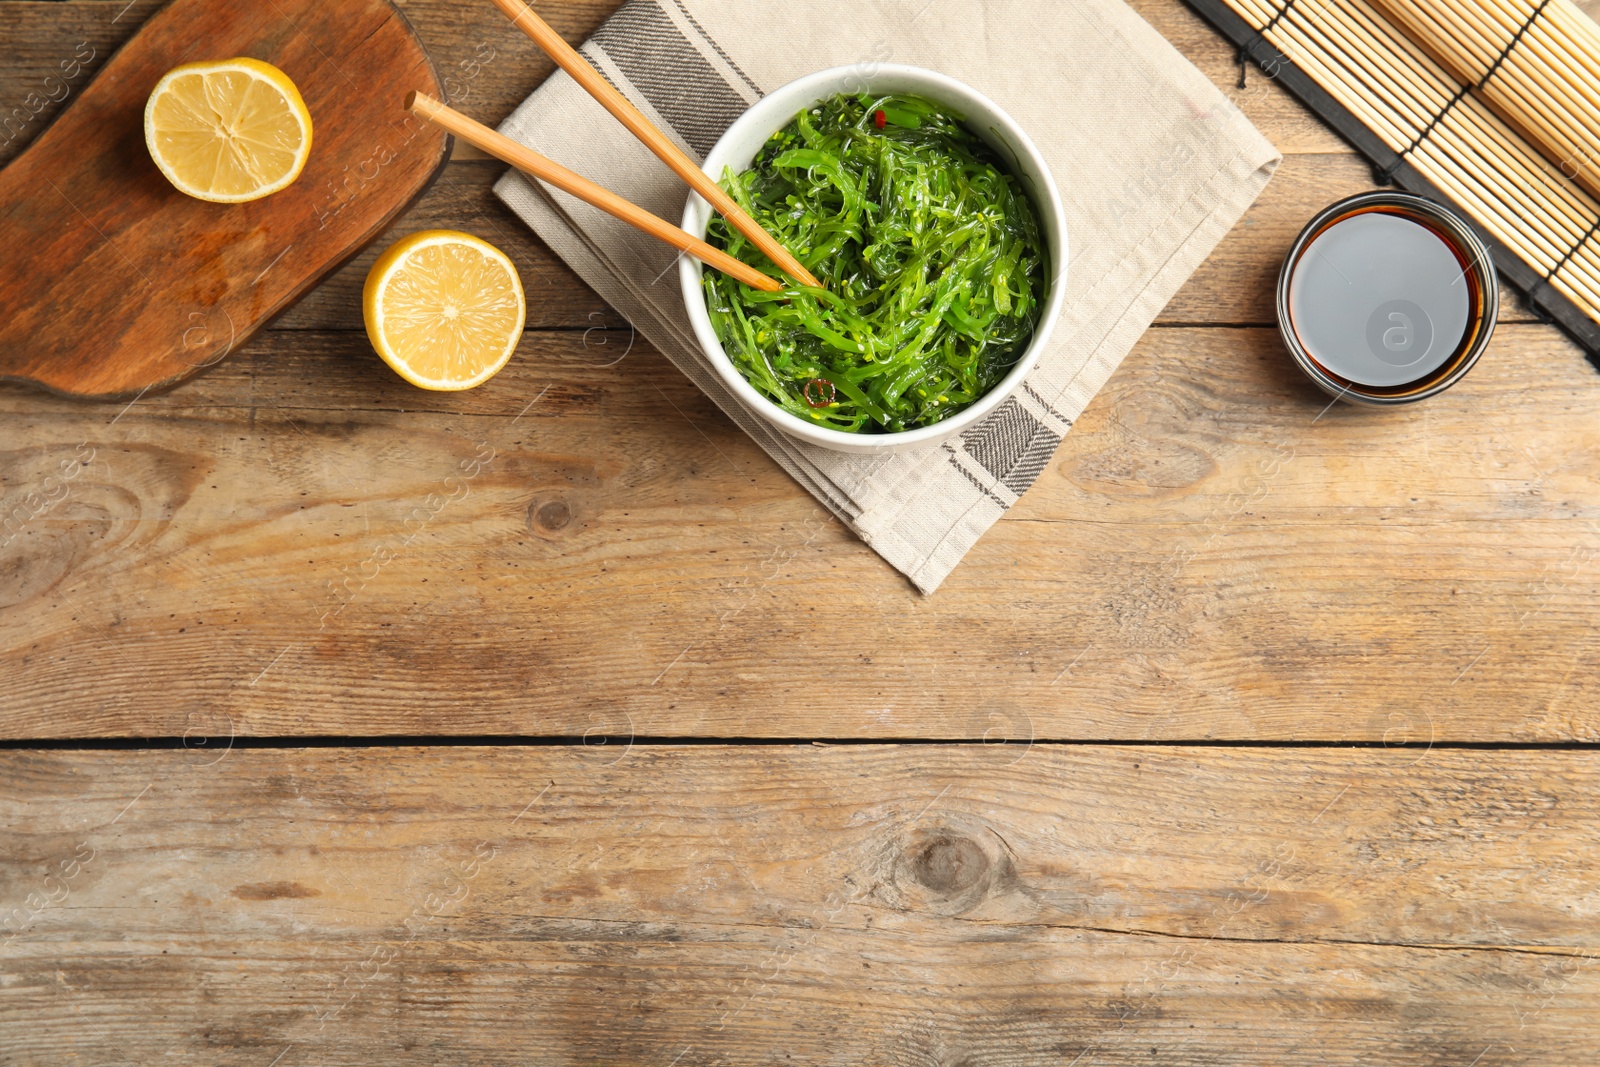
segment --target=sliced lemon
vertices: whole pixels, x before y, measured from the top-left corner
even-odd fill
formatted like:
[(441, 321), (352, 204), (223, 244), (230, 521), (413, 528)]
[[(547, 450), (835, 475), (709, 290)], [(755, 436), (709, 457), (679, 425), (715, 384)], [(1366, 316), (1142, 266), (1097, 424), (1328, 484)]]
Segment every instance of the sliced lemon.
[(396, 242), (379, 257), (368, 274), (362, 299), (366, 330), (376, 351), (397, 373), (417, 387), (432, 390), (462, 390), (477, 386), (498, 372), (510, 358), (520, 340), (526, 317), (525, 293), (512, 261), (496, 247), (470, 234), (442, 229), (418, 232)]
[(255, 59), (239, 58), (220, 61), (183, 64), (164, 74), (147, 101), (144, 118), (146, 145), (155, 164), (176, 188), (193, 197), (213, 202), (232, 203), (254, 200), (283, 189), (299, 176), (308, 158), (312, 141), (312, 119), (294, 82), (278, 68)]

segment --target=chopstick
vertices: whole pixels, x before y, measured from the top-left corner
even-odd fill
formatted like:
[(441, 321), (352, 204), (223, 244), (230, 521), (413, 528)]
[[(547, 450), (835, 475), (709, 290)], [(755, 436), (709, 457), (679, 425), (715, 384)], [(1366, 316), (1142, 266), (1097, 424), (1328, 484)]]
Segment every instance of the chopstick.
[(820, 283), (795, 257), (753, 219), (698, 166), (629, 102), (557, 33), (521, 0), (493, 0), (498, 7), (559, 66), (683, 180), (705, 199), (736, 229), (755, 245), (786, 274), (807, 286), (821, 288)]
[(576, 173), (452, 109), (422, 92), (412, 91), (404, 101), (405, 109), (510, 165), (556, 187), (677, 248), (749, 286), (767, 291), (779, 291), (780, 282)]

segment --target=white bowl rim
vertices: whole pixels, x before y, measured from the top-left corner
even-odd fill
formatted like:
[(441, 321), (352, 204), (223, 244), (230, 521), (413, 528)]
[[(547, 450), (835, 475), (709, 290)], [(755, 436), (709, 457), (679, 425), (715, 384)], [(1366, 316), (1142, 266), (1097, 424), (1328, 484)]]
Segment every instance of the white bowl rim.
[[(980, 400), (948, 419), (911, 430), (880, 434), (852, 433), (815, 425), (787, 412), (753, 387), (729, 358), (712, 328), (701, 282), (704, 265), (690, 255), (680, 257), (679, 274), (691, 326), (719, 376), (748, 409), (791, 436), (835, 450), (860, 453), (879, 453), (942, 441), (983, 420), (1010, 397), (1033, 368), (1048, 341), (1064, 302), (1069, 258), (1066, 218), (1055, 179), (1042, 155), (1023, 129), (991, 99), (964, 83), (936, 71), (903, 64), (877, 63), (833, 67), (803, 76), (763, 96), (734, 122), (707, 154), (702, 169), (715, 180), (722, 163), (716, 162), (726, 142), (742, 133), (754, 116), (764, 116), (785, 100), (795, 99), (794, 106), (782, 106), (783, 121), (766, 135), (770, 137), (802, 109), (834, 93), (841, 78), (854, 76), (870, 91), (875, 80), (903, 80), (921, 84), (917, 91), (964, 111), (968, 124), (981, 119), (1004, 128), (1019, 150), (1029, 156), (1042, 186), (1033, 190), (1037, 210), (1052, 213), (1059, 246), (1050, 248), (1051, 285), (1029, 346), (1004, 378)], [(703, 239), (711, 217), (710, 204), (693, 191), (689, 192), (681, 228)]]

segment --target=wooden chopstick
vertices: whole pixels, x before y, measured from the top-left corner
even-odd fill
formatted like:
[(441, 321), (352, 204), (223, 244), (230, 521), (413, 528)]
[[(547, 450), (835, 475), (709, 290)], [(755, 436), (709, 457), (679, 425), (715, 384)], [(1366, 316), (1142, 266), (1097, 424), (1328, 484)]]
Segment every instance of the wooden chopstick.
[(576, 173), (452, 109), (422, 92), (412, 91), (403, 102), (408, 111), (462, 139), (506, 163), (556, 187), (677, 248), (749, 286), (767, 291), (777, 291), (782, 287), (778, 281)]
[(695, 191), (705, 199), (736, 229), (755, 245), (786, 274), (808, 286), (821, 288), (820, 283), (796, 258), (754, 220), (699, 167), (612, 86), (571, 46), (521, 0), (493, 0), (498, 7), (559, 66)]

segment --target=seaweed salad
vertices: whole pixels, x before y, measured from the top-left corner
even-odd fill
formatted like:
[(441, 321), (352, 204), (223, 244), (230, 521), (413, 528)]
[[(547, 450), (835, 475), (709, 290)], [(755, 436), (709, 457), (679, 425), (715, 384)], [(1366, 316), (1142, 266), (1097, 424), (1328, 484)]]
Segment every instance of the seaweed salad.
[(925, 98), (909, 95), (842, 94), (811, 106), (770, 138), (743, 174), (725, 171), (721, 184), (746, 211), (800, 260), (825, 288), (799, 287), (718, 215), (711, 219), (707, 241), (786, 283), (779, 293), (754, 290), (717, 271), (705, 271), (703, 281), (711, 322), (729, 358), (755, 388), (789, 412), (819, 426), (859, 433), (897, 432), (937, 423), (970, 405), (996, 386), (1025, 351), (1036, 325), (1045, 284), (1045, 255), (1035, 208), (986, 143), (961, 126), (960, 117)]

